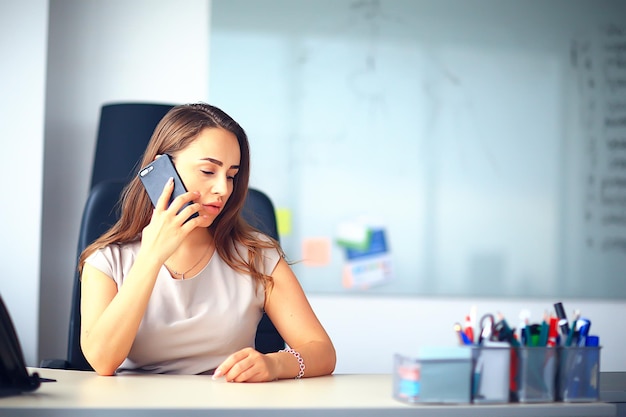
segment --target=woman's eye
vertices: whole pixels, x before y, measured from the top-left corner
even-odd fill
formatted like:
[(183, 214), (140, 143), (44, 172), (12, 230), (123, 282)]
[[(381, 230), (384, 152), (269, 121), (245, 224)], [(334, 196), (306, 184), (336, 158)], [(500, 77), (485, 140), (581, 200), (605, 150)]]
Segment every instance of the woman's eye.
[(206, 175), (212, 175), (213, 173), (214, 172), (210, 171), (201, 170), (202, 173)]

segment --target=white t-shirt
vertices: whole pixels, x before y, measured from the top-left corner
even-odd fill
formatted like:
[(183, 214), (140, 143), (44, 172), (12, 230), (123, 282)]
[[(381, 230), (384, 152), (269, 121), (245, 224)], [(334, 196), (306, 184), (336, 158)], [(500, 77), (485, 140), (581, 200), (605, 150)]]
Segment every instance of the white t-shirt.
[[(264, 303), (264, 285), (259, 285), (257, 291), (250, 276), (236, 271), (229, 267), (215, 251), (207, 266), (195, 276), (184, 280), (173, 279), (165, 267), (161, 267), (147, 308), (128, 356), (116, 372), (140, 372), (186, 374), (210, 373), (232, 353), (246, 347), (254, 347), (256, 329), (262, 316)], [(140, 246), (140, 241), (122, 244), (113, 244), (95, 252), (85, 261), (116, 281), (119, 290), (132, 265)], [(266, 248), (263, 252), (263, 274), (271, 275), (280, 258), (278, 251)], [(238, 246), (239, 252), (247, 256), (247, 250)]]

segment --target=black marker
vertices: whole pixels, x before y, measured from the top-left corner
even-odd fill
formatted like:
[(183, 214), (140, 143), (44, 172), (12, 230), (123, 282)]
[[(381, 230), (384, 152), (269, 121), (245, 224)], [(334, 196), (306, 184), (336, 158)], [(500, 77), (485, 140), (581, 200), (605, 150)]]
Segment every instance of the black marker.
[(568, 337), (570, 331), (569, 326), (564, 308), (561, 302), (556, 302), (554, 306), (556, 314), (559, 320), (558, 323), (561, 330), (561, 334), (566, 338)]

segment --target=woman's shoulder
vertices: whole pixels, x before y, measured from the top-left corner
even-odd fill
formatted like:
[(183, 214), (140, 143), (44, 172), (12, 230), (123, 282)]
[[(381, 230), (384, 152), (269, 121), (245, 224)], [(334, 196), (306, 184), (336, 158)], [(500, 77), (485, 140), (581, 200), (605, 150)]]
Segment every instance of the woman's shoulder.
[(255, 230), (251, 232), (251, 235), (257, 240), (261, 242), (268, 243), (273, 243), (274, 241), (271, 237), (259, 231)]
[(238, 252), (249, 250), (252, 250), (264, 252), (268, 250), (279, 250), (280, 247), (277, 241), (273, 239), (267, 235), (258, 231), (254, 230), (249, 233), (240, 239), (233, 240), (233, 243), (236, 248)]
[(139, 250), (141, 243), (139, 239), (135, 241), (127, 242), (118, 242), (109, 244), (97, 250), (93, 253), (100, 253), (106, 256), (111, 257), (122, 257), (136, 254)]
[(136, 241), (111, 243), (101, 248), (97, 249), (86, 258), (85, 262), (91, 264), (99, 269), (108, 271), (115, 268), (115, 266), (129, 261), (134, 259), (140, 247), (140, 240)]
[(248, 256), (252, 253), (256, 253), (264, 267), (264, 273), (269, 275), (279, 261), (283, 256), (283, 252), (278, 242), (267, 235), (257, 231), (252, 231), (247, 239), (235, 242), (235, 244), (237, 251), (243, 259), (248, 259)]

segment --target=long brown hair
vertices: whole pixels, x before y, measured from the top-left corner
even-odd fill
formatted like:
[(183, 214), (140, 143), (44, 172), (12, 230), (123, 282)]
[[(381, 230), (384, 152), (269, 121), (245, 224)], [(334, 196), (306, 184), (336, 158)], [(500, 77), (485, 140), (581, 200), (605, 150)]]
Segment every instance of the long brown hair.
[[(260, 239), (253, 228), (247, 224), (241, 215), (247, 193), (250, 171), (250, 159), (248, 139), (244, 129), (227, 114), (218, 108), (204, 103), (197, 103), (177, 106), (170, 110), (157, 125), (144, 153), (140, 168), (153, 161), (157, 155), (168, 154), (175, 154), (192, 143), (204, 128), (221, 128), (229, 131), (237, 137), (240, 150), (240, 160), (238, 174), (234, 177), (233, 191), (220, 215), (214, 220), (209, 229), (212, 234), (218, 254), (230, 267), (244, 273), (250, 273), (256, 284), (263, 283), (268, 290), (272, 283), (271, 277), (261, 273), (262, 256), (260, 250), (264, 248), (276, 248), (283, 257), (284, 254), (275, 240)], [(142, 230), (149, 224), (154, 207), (140, 181), (136, 175), (123, 190), (121, 198), (121, 214), (119, 220), (105, 233), (83, 251), (79, 259), (78, 267), (81, 272), (86, 258), (99, 249), (111, 244), (139, 241)], [(235, 241), (248, 248), (248, 261), (243, 260), (234, 247)]]

